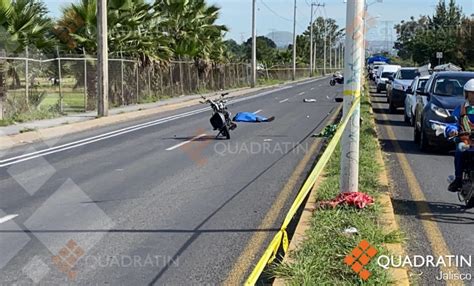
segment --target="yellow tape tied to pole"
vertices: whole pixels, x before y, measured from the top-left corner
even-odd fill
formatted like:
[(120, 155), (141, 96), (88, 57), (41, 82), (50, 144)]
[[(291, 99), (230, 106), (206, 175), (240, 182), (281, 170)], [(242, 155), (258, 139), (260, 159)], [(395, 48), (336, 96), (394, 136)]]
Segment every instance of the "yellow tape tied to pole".
[(330, 158), (334, 152), (337, 145), (342, 136), (345, 129), (350, 119), (358, 106), (360, 102), (360, 97), (356, 95), (352, 106), (347, 116), (343, 120), (318, 162), (308, 177), (287, 214), (283, 223), (280, 229), (276, 234), (246, 281), (244, 285), (254, 285), (257, 281), (267, 264), (270, 264), (275, 259), (281, 245), (285, 253), (287, 252), (289, 245), (288, 235), (286, 230), (292, 219), (298, 210), (316, 182)]

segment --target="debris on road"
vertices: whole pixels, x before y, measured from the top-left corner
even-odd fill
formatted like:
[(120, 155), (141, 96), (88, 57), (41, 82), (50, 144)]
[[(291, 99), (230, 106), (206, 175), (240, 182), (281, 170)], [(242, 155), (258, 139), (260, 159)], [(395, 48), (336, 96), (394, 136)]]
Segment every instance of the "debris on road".
[(339, 205), (345, 205), (354, 206), (360, 209), (362, 209), (369, 205), (371, 205), (374, 203), (374, 199), (370, 196), (364, 193), (358, 192), (346, 192), (338, 195), (337, 197), (330, 201), (322, 201), (318, 203), (318, 208), (322, 208), (329, 207), (334, 208)]
[(322, 132), (317, 134), (313, 134), (312, 137), (319, 137), (330, 138), (334, 135), (337, 130), (337, 124), (333, 124), (325, 127), (325, 128)]
[(313, 103), (318, 101), (315, 99), (304, 99), (303, 101), (306, 103)]

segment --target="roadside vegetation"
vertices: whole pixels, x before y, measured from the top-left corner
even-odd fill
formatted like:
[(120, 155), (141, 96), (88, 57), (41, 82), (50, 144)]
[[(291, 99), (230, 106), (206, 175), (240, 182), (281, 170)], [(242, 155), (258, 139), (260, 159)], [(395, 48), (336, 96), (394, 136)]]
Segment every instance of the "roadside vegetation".
[[(381, 211), (381, 207), (377, 201), (381, 190), (378, 180), (381, 167), (377, 162), (374, 155), (379, 147), (374, 127), (373, 116), (369, 112), (370, 104), (367, 93), (361, 100), (361, 113), (362, 121), (360, 135), (360, 166), (359, 185), (360, 191), (370, 195), (375, 198), (375, 204), (364, 209), (359, 210), (353, 207), (339, 207), (332, 209), (315, 209), (311, 222), (311, 228), (306, 234), (305, 240), (299, 249), (289, 254), (290, 260), (271, 269), (271, 274), (279, 278), (283, 278), (288, 285), (388, 285), (391, 281), (387, 271), (375, 265), (373, 260), (366, 268), (373, 274), (367, 282), (363, 282), (344, 262), (344, 257), (364, 239), (371, 243), (379, 252), (387, 254), (384, 244), (399, 242), (401, 238), (399, 232), (386, 233), (378, 221)], [(340, 149), (337, 148), (326, 168), (324, 180), (317, 190), (316, 195), (318, 201), (330, 200), (339, 194), (340, 164)], [(344, 230), (351, 227), (355, 227), (359, 234), (345, 234)]]

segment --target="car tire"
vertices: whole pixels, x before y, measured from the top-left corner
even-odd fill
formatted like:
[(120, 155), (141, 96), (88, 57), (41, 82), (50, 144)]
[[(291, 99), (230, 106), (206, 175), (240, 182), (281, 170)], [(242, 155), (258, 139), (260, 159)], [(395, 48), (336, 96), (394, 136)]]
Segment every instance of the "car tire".
[(392, 114), (396, 113), (397, 108), (390, 100), (389, 102), (389, 112)]
[(410, 125), (411, 125), (411, 119), (406, 115), (406, 111), (404, 111), (404, 122)]
[(424, 152), (429, 151), (429, 147), (430, 147), (428, 138), (426, 136), (425, 132), (422, 127), (420, 132), (420, 136), (419, 143), (420, 150)]
[(419, 144), (420, 140), (420, 133), (417, 127), (416, 128), (416, 124), (415, 122), (414, 131), (414, 140), (415, 144)]

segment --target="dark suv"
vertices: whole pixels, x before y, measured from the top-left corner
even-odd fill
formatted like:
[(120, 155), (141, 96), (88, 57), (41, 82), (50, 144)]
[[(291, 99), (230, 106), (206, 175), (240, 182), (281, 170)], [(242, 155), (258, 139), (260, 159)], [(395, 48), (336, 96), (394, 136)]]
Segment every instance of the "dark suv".
[(465, 101), (463, 93), (464, 86), (467, 81), (474, 78), (474, 72), (437, 72), (432, 75), (426, 84), (424, 91), (418, 93), (417, 96), (426, 96), (426, 104), (422, 101), (417, 99), (417, 103), (415, 111), (415, 115), (414, 138), (415, 142), (419, 144), (421, 150), (424, 151), (433, 146), (448, 146), (449, 142), (445, 139), (443, 135), (437, 136), (431, 126), (430, 120), (442, 122), (447, 122), (447, 120), (456, 107), (460, 106)]

